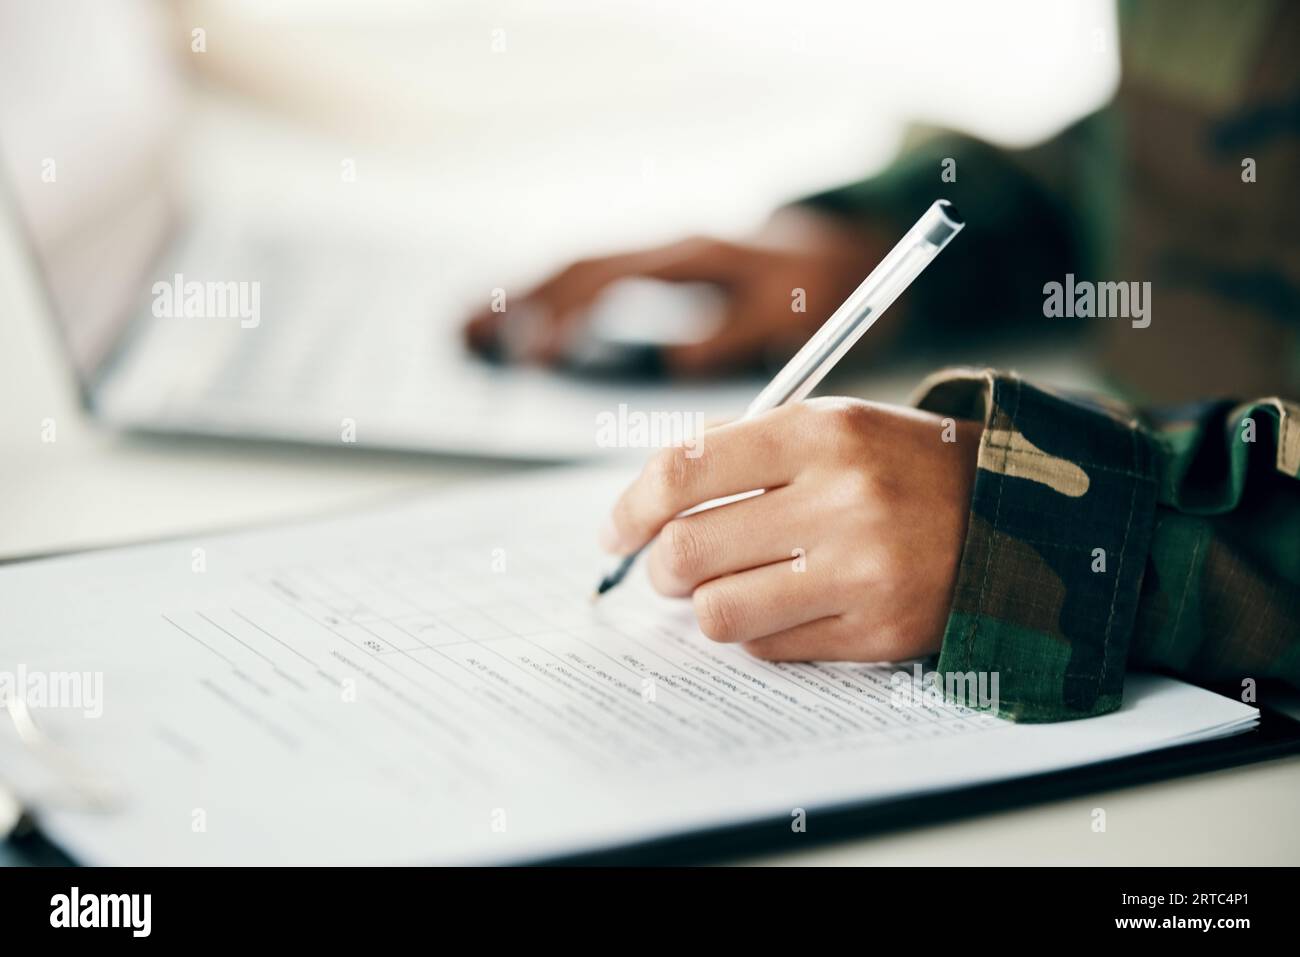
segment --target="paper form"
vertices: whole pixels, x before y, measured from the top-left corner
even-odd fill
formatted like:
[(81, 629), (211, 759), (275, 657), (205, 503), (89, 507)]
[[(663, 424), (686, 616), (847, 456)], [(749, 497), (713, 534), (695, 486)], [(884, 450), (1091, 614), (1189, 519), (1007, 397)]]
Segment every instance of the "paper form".
[(109, 782), (118, 799), (112, 811), (90, 813), (67, 805), (8, 727), (0, 734), (0, 775), (40, 812), (44, 826), (75, 858), (90, 863), (465, 863), (522, 861), (804, 810), (814, 824), (817, 809), (1067, 767), (1250, 727), (1257, 713), (1246, 705), (1167, 679), (1131, 678), (1124, 710), (1102, 718), (1054, 725), (1018, 725), (951, 706), (900, 706), (893, 694), (896, 665), (770, 664), (700, 635), (687, 602), (660, 598), (637, 576), (593, 607), (587, 597), (607, 562), (590, 543), (602, 513), (629, 477), (625, 471), (563, 470), (500, 481), (340, 519), (109, 551), (0, 569), (0, 669), (103, 674), (102, 717), (66, 706), (33, 711), (45, 734)]

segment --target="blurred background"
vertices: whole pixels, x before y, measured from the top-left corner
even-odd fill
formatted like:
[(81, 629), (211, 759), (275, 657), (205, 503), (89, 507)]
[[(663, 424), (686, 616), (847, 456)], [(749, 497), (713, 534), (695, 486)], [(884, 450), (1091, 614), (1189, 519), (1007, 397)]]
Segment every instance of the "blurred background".
[[(489, 254), (513, 275), (599, 248), (656, 241), (693, 231), (733, 233), (752, 227), (778, 203), (872, 173), (896, 155), (908, 121), (955, 127), (1004, 145), (1022, 145), (1044, 138), (1103, 103), (1115, 88), (1118, 73), (1113, 5), (1102, 0), (1048, 3), (1010, 0), (972, 6), (958, 2), (639, 2), (415, 2), (342, 0), (166, 4), (124, 0), (107, 4), (62, 0), (49, 28), (104, 38), (127, 35), (136, 48), (117, 85), (76, 92), (85, 156), (103, 162), (103, 149), (125, 144), (119, 117), (142, 97), (157, 97), (156, 112), (181, 109), (195, 197), (220, 204), (229, 190), (332, 223), (338, 207), (378, 229), (407, 231)], [(50, 62), (41, 92), (14, 90), (44, 112), (59, 102), (59, 63)], [(182, 108), (156, 80), (165, 69), (180, 69), (192, 94)], [(355, 182), (340, 181), (341, 160), (355, 159)], [(141, 67), (160, 56), (170, 60), (149, 74)], [(203, 31), (204, 53), (193, 52), (195, 28)]]
[[(332, 508), (417, 485), (475, 477), (524, 466), (499, 460), (127, 435), (88, 423), (68, 372), (67, 347), (84, 358), (105, 347), (89, 332), (61, 342), (53, 326), (137, 296), (138, 266), (178, 219), (223, 224), (235, 208), (292, 238), (415, 251), (405, 262), (443, 295), (429, 323), (455, 323), (497, 288), (518, 289), (575, 256), (700, 233), (742, 236), (782, 203), (880, 170), (900, 151), (910, 123), (955, 127), (1010, 147), (1039, 141), (1099, 106), (1114, 92), (1119, 72), (1111, 2), (751, 2), (398, 2), (391, 0), (169, 2), (64, 0), (37, 5), (5, 0), (0, 37), (0, 153), (7, 181), (0, 249), (0, 390), (0, 557), (255, 521)], [(917, 376), (909, 370), (874, 396), (896, 401)], [(196, 366), (226, 332), (186, 346)], [(58, 189), (40, 178), (48, 158), (58, 158)], [(173, 361), (177, 389), (196, 374), (187, 362)], [(40, 267), (51, 252), (61, 259), (63, 276)]]
[[(1009, 145), (1039, 140), (1099, 105), (1113, 90), (1117, 75), (1113, 8), (1108, 2), (963, 4), (958, 2), (627, 2), (614, 5), (588, 0), (543, 3), (259, 2), (184, 5), (181, 19), (208, 25), (209, 54), (194, 59), (213, 98), (246, 111), (215, 136), (231, 150), (222, 164), (242, 187), (271, 198), (319, 200), (322, 190), (335, 194), (358, 215), (382, 217), (385, 225), (483, 245), (496, 258), (519, 256), (517, 270), (624, 243), (640, 244), (694, 231), (733, 233), (753, 226), (779, 202), (855, 179), (885, 165), (896, 154), (907, 120), (955, 126)], [(298, 152), (277, 169), (240, 163), (233, 126), (244, 124), (264, 162), (265, 133), (251, 126), (258, 121), (293, 124)], [(358, 190), (339, 189), (339, 155), (356, 156)], [(178, 31), (177, 53), (185, 55), (187, 33)], [(195, 125), (218, 132), (206, 118)]]

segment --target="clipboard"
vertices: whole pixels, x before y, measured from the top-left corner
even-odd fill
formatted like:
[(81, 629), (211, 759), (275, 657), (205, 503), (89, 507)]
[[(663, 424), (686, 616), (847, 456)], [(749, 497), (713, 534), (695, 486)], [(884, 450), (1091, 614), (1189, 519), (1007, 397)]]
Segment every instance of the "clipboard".
[[(788, 816), (681, 832), (658, 838), (519, 863), (542, 865), (651, 865), (716, 863), (758, 854), (807, 849), (821, 843), (917, 827), (1113, 789), (1250, 764), (1300, 752), (1300, 722), (1274, 707), (1254, 703), (1260, 712), (1256, 729), (1225, 738), (1162, 748), (1136, 755), (1063, 770), (1006, 778), (989, 783), (816, 809), (806, 832), (793, 834)], [(0, 845), (28, 864), (75, 864), (75, 860), (41, 833), (39, 815), (10, 813), (0, 824)], [(1239, 688), (1210, 688), (1232, 698), (1241, 692)], [(0, 560), (0, 565), (29, 561), (36, 555)], [(65, 776), (77, 783), (81, 778), (74, 766)], [(8, 790), (0, 779), (0, 811)], [(17, 820), (11, 836), (3, 825)]]
[(1074, 797), (1243, 766), (1300, 753), (1300, 722), (1275, 708), (1256, 705), (1260, 713), (1259, 725), (1249, 732), (1209, 741), (1180, 745), (1067, 770), (1010, 778), (986, 784), (876, 802), (851, 803), (815, 813), (806, 832), (795, 834), (785, 817), (694, 832), (596, 852), (551, 858), (537, 863), (542, 866), (656, 866), (733, 864), (748, 856), (800, 851), (834, 842), (945, 823)]
[[(794, 834), (786, 817), (692, 832), (598, 851), (528, 862), (530, 866), (671, 866), (731, 863), (753, 855), (798, 851), (839, 841), (944, 823), (1083, 795), (1238, 767), (1300, 753), (1300, 722), (1277, 709), (1261, 706), (1259, 726), (1249, 732), (1211, 741), (1182, 745), (1078, 768), (1007, 779), (993, 783), (877, 802), (845, 805), (815, 812), (813, 825), (804, 833)], [(26, 866), (71, 866), (77, 863), (42, 833), (37, 820), (25, 814), (4, 845), (14, 862)]]

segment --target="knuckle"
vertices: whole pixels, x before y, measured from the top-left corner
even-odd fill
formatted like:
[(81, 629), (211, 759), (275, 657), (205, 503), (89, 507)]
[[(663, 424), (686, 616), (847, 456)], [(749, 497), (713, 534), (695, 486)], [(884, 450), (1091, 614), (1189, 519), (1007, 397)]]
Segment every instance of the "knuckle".
[(740, 635), (741, 614), (739, 605), (725, 589), (718, 587), (696, 589), (693, 601), (700, 629), (709, 638), (718, 642), (732, 642), (737, 640)]
[(692, 581), (703, 569), (707, 556), (707, 548), (700, 531), (689, 522), (680, 519), (669, 522), (661, 532), (665, 553), (664, 557), (665, 567), (670, 576), (678, 581)]
[(879, 495), (880, 489), (874, 474), (864, 465), (848, 469), (836, 478), (834, 499), (845, 509), (859, 509), (864, 503), (874, 501)]
[(831, 449), (839, 455), (850, 457), (862, 454), (876, 425), (877, 414), (875, 408), (858, 400), (830, 397), (819, 401), (814, 411), (820, 418), (821, 433), (826, 436)]
[(697, 464), (686, 456), (687, 449), (676, 447), (661, 449), (647, 464), (647, 477), (652, 495), (656, 501), (670, 508), (680, 501), (690, 485), (691, 473)]

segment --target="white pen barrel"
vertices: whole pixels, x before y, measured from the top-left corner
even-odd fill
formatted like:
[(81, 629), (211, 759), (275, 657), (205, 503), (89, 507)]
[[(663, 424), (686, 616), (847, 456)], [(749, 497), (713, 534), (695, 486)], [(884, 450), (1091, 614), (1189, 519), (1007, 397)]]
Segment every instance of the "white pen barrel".
[(939, 199), (921, 217), (859, 286), (748, 407), (744, 417), (749, 418), (786, 403), (800, 400), (808, 395), (964, 225), (951, 204)]

